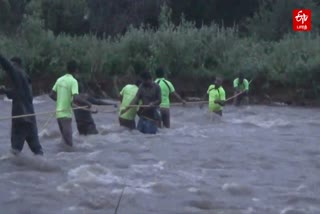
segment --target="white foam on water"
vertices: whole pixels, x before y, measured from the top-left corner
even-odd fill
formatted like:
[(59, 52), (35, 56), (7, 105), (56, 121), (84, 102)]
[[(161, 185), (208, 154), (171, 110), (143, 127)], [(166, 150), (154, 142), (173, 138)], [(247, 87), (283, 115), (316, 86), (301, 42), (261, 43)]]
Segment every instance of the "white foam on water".
[(38, 133), (38, 137), (41, 138), (43, 138), (45, 135), (46, 137), (49, 136), (49, 133), (47, 129), (44, 129)]
[[(110, 187), (116, 184), (124, 186), (127, 188), (132, 189), (131, 192), (134, 193), (138, 192), (149, 193), (153, 192), (151, 188), (157, 184), (156, 182), (149, 182), (141, 179), (129, 178), (127, 180), (112, 173), (112, 171), (106, 168), (99, 164), (95, 164), (91, 165), (87, 164), (86, 165), (82, 165), (76, 168), (69, 171), (68, 174), (68, 181), (65, 183), (57, 187), (57, 190), (61, 192), (69, 193), (72, 189), (79, 188), (88, 184), (93, 184), (99, 186)], [(118, 188), (112, 191), (117, 192)]]
[(69, 206), (67, 210), (70, 211), (75, 211), (79, 210), (79, 208), (75, 206), (71, 206), (70, 208)]
[(71, 183), (67, 183), (57, 186), (57, 188), (56, 188), (58, 192), (62, 192), (68, 194), (70, 193), (72, 189), (76, 189), (80, 187), (80, 185), (79, 184)]
[(258, 198), (252, 198), (252, 201), (256, 202), (260, 202), (260, 199)]
[(6, 95), (3, 99), (4, 102), (12, 102), (12, 100), (7, 98)]
[(49, 172), (54, 171), (60, 171), (61, 169), (61, 168), (46, 157), (42, 156), (29, 156), (22, 153), (18, 154), (20, 155), (15, 156), (12, 158), (11, 159), (14, 164), (20, 166), (26, 166), (26, 167), (41, 171), (45, 171)]
[(261, 118), (258, 116), (248, 116), (246, 117), (241, 119), (235, 118), (228, 122), (230, 122), (234, 124), (251, 124), (259, 127), (266, 128), (279, 127), (283, 127), (287, 126), (291, 124), (289, 121), (284, 120), (280, 118), (276, 118), (265, 119)]
[(309, 209), (309, 211), (305, 209), (296, 208), (291, 206), (290, 206), (288, 207), (287, 207), (280, 211), (280, 214), (311, 214), (310, 211)]
[(159, 170), (163, 170), (164, 168), (165, 161), (159, 161), (158, 163), (150, 165), (146, 164), (135, 164), (131, 165), (131, 168), (135, 171), (140, 171), (138, 172), (145, 171), (149, 171), (153, 169)]
[(115, 133), (109, 133), (106, 137), (107, 141), (114, 143), (119, 143), (123, 142), (123, 136), (122, 138), (119, 134)]
[(124, 189), (113, 189), (111, 192), (111, 194), (121, 194), (123, 190)]
[(233, 182), (231, 183), (226, 183), (222, 186), (222, 190), (230, 193), (233, 195), (250, 195), (252, 192), (250, 188), (246, 186)]
[(0, 161), (2, 161), (10, 159), (15, 157), (13, 154), (9, 153), (4, 155), (3, 154), (0, 158)]
[(124, 127), (123, 127), (116, 123), (114, 123), (110, 125), (103, 125), (99, 126), (99, 131), (101, 135), (105, 135), (109, 136), (111, 134), (120, 134), (118, 133), (123, 134), (128, 133), (131, 131)]
[(273, 120), (266, 121), (259, 123), (257, 123), (257, 125), (262, 127), (265, 128), (277, 127), (281, 127), (290, 125), (290, 123), (289, 122), (282, 119), (275, 119)]
[(56, 158), (57, 156), (60, 160), (62, 158), (64, 160), (68, 160), (71, 158), (67, 156), (71, 153), (67, 152), (60, 152), (56, 154)]
[[(191, 124), (191, 123), (187, 125), (185, 124), (176, 128), (172, 128), (165, 133), (164, 135), (167, 136), (171, 136), (175, 137), (178, 136), (187, 137), (198, 138), (202, 138), (206, 139), (210, 137), (207, 135), (206, 134), (206, 129), (202, 128), (203, 129), (199, 129), (199, 125)], [(183, 143), (188, 144), (192, 144), (192, 142), (188, 141), (183, 141)], [(172, 131), (173, 130), (175, 131)]]
[(117, 188), (113, 189), (111, 192), (111, 194), (120, 194), (123, 190), (125, 187), (125, 193), (123, 194), (135, 194), (138, 192), (146, 194), (150, 194), (154, 191), (151, 189), (159, 183), (155, 182), (147, 182), (140, 179), (132, 179), (134, 180), (129, 179), (126, 184), (123, 184), (124, 187), (122, 188), (121, 189)]
[(191, 187), (187, 189), (189, 193), (190, 192), (195, 193), (199, 191), (200, 190), (194, 187)]
[(243, 211), (243, 214), (252, 214), (256, 213), (255, 209), (251, 207), (248, 207), (247, 209)]
[(75, 144), (75, 148), (78, 150), (85, 150), (89, 149), (94, 148), (93, 142), (94, 141), (90, 142), (86, 140), (81, 143), (79, 143)]
[(96, 152), (92, 152), (86, 155), (87, 158), (85, 159), (92, 160), (96, 160), (96, 158), (100, 153), (101, 155), (102, 151), (94, 151)]
[(86, 164), (87, 165), (82, 165), (77, 168), (73, 169), (68, 172), (68, 178), (71, 182), (80, 184), (83, 183), (94, 183), (102, 185), (108, 185), (114, 183), (121, 183), (122, 179), (119, 177), (115, 175), (108, 169), (99, 164), (88, 165)]
[(53, 139), (60, 138), (61, 136), (60, 132), (57, 130), (50, 130), (47, 128), (43, 129), (38, 133), (39, 138), (49, 139)]
[(179, 175), (180, 177), (181, 175), (181, 177), (190, 181), (193, 183), (198, 184), (200, 180), (201, 181), (202, 181), (204, 177), (203, 175), (200, 175), (200, 173), (196, 173), (185, 171), (179, 170), (177, 171)]
[(307, 190), (307, 186), (303, 184), (302, 184), (298, 187), (297, 187), (296, 191), (300, 192), (301, 191)]
[(167, 162), (163, 161), (160, 161), (156, 164), (151, 165), (155, 168), (160, 169), (158, 170), (163, 170), (164, 168), (164, 164)]
[(76, 206), (72, 206), (67, 208), (66, 208), (64, 212), (62, 213), (68, 212), (72, 212), (78, 214), (82, 213), (86, 213), (87, 211), (87, 209), (83, 207)]
[(45, 102), (47, 101), (42, 98), (44, 97), (37, 97), (33, 99), (33, 104), (40, 104)]

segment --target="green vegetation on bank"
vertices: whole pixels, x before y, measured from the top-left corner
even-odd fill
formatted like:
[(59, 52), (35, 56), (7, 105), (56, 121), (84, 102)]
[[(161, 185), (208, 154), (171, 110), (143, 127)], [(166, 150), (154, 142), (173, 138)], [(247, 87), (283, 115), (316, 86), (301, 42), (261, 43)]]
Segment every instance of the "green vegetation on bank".
[[(223, 76), (230, 82), (240, 70), (249, 78), (259, 79), (259, 89), (268, 90), (271, 86), (286, 87), (296, 89), (303, 89), (307, 91), (309, 97), (317, 97), (319, 89), (318, 85), (320, 78), (320, 37), (317, 32), (305, 33), (289, 33), (278, 40), (263, 40), (253, 36), (244, 36), (240, 34), (237, 27), (223, 27), (213, 24), (196, 28), (194, 24), (185, 20), (182, 15), (180, 26), (171, 23), (171, 9), (163, 7), (159, 19), (159, 28), (155, 29), (144, 26), (138, 28), (132, 27), (123, 34), (113, 37), (98, 38), (94, 35), (88, 35), (72, 36), (61, 33), (57, 36), (51, 31), (46, 29), (43, 21), (35, 10), (26, 14), (16, 34), (12, 36), (0, 35), (0, 52), (7, 56), (18, 55), (22, 57), (28, 70), (33, 77), (38, 76), (55, 77), (64, 73), (65, 69), (65, 63), (72, 58), (77, 60), (81, 65), (81, 74), (89, 80), (96, 80), (102, 78), (133, 76), (146, 69), (153, 71), (158, 65), (164, 65), (170, 72), (170, 77), (188, 79), (208, 79), (218, 74)], [(206, 88), (208, 86), (196, 81), (194, 87)]]

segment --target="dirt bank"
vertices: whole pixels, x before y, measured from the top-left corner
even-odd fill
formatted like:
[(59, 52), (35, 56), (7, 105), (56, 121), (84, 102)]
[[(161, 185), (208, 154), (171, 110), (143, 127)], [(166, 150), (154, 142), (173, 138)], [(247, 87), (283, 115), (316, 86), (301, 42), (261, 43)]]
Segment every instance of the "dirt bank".
[[(282, 86), (276, 83), (269, 83), (267, 88), (264, 80), (255, 79), (250, 86), (250, 103), (255, 104), (271, 104), (282, 105), (305, 106), (320, 106), (320, 102), (314, 94), (311, 88), (303, 88), (305, 89)], [(98, 97), (117, 98), (118, 91), (125, 85), (135, 81), (130, 75), (125, 77), (111, 78), (99, 77), (95, 77), (96, 80), (88, 81), (88, 88)], [(211, 84), (212, 80), (205, 78), (196, 78), (174, 77), (169, 79), (173, 82), (177, 92), (181, 94), (183, 98), (194, 97), (201, 97), (205, 94), (208, 87)], [(44, 76), (40, 78), (33, 78), (33, 85), (34, 95), (45, 94), (49, 92), (58, 77), (54, 76)], [(232, 85), (232, 81), (225, 80), (223, 84), (228, 97), (233, 96)]]

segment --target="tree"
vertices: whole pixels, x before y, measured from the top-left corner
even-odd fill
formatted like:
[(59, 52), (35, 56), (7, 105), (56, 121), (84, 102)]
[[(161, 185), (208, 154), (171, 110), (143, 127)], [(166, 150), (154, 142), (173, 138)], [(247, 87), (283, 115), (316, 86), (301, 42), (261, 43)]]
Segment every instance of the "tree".
[(252, 18), (247, 19), (243, 26), (248, 31), (249, 35), (254, 35), (261, 39), (270, 40), (278, 40), (282, 38), (286, 34), (292, 31), (292, 10), (299, 8), (311, 9), (313, 13), (312, 20), (313, 29), (318, 31), (320, 24), (320, 18), (319, 20), (320, 9), (317, 5), (317, 1), (307, 0), (291, 1), (293, 0), (261, 0), (259, 9)]

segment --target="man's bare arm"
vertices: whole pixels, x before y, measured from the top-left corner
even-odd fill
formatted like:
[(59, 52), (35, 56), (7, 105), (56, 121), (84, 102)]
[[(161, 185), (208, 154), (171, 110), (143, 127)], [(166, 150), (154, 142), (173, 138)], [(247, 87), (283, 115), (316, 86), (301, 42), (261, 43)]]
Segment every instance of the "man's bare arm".
[(186, 104), (186, 101), (183, 99), (181, 97), (177, 92), (173, 92), (173, 94), (176, 98), (180, 100), (180, 102), (183, 102), (181, 103)]
[(92, 104), (81, 96), (82, 95), (76, 94), (74, 96), (73, 94), (73, 99), (74, 103), (78, 104), (79, 105), (88, 106), (86, 107), (91, 108)]
[(57, 101), (57, 93), (56, 92), (52, 90), (49, 95), (49, 96), (53, 101)]

